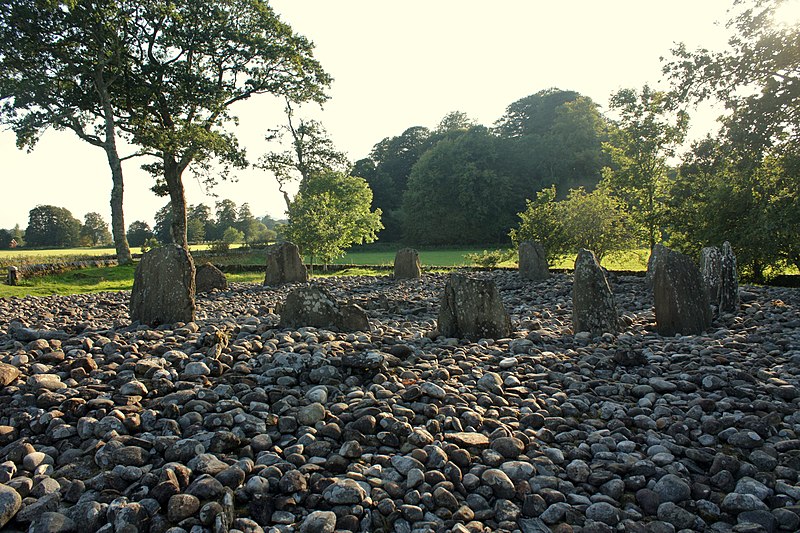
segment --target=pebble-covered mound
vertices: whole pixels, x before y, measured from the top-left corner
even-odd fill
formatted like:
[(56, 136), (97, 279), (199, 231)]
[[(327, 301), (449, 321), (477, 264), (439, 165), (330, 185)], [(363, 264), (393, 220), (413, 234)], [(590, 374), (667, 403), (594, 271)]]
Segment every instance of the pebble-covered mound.
[(654, 333), (652, 302), (643, 278), (623, 277), (611, 280), (625, 332), (596, 338), (571, 334), (571, 277), (559, 274), (544, 282), (523, 282), (515, 272), (485, 274), (495, 280), (514, 324), (513, 338), (468, 342), (432, 334), (445, 278), (433, 275), (397, 282), (384, 278), (342, 278), (319, 281), (339, 298), (367, 308), (373, 331), (347, 334), (312, 328), (280, 330), (275, 310), (289, 289), (232, 284), (230, 290), (198, 296), (198, 321), (153, 329), (129, 323), (126, 293), (0, 300), (0, 504), (0, 525), (9, 531), (152, 532), (512, 531), (547, 532), (800, 531), (800, 393), (800, 293), (793, 289), (744, 287), (739, 313), (718, 318), (706, 335), (664, 338)]

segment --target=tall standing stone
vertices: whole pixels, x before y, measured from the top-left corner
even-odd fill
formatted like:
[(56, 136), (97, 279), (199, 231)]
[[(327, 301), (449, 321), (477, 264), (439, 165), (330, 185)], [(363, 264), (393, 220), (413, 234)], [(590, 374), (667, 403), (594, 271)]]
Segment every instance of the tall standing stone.
[(271, 246), (267, 251), (265, 279), (263, 285), (267, 286), (271, 286), (294, 282), (304, 282), (308, 281), (308, 272), (300, 256), (299, 249), (294, 243), (288, 242), (285, 242)]
[(736, 259), (729, 242), (725, 241), (721, 249), (714, 247), (707, 247), (702, 249), (700, 267), (703, 281), (710, 303), (718, 314), (729, 313), (736, 313), (739, 304), (738, 285), (738, 277)]
[(573, 329), (574, 333), (587, 331), (596, 336), (608, 332), (614, 333), (618, 331), (618, 315), (613, 294), (603, 270), (592, 251), (581, 249), (578, 254), (575, 263), (572, 297), (573, 313)]
[(187, 250), (180, 246), (172, 244), (151, 250), (144, 255), (136, 269), (130, 303), (130, 312), (131, 320), (154, 326), (179, 322), (190, 322), (195, 320), (195, 267), (191, 256)]
[(687, 256), (665, 248), (659, 254), (653, 265), (653, 289), (657, 330), (661, 335), (670, 336), (679, 333), (685, 335), (700, 334), (711, 325), (712, 316), (707, 296), (699, 270), (693, 261)]
[(415, 279), (421, 277), (421, 269), (418, 250), (411, 248), (402, 248), (396, 254), (394, 264), (394, 279)]
[(550, 274), (545, 249), (540, 243), (531, 241), (523, 241), (519, 247), (519, 274), (523, 279), (534, 280), (543, 280), (548, 278)]
[(215, 266), (209, 262), (202, 265), (196, 268), (195, 282), (196, 288), (196, 293), (203, 293), (208, 292), (214, 289), (225, 290), (229, 287), (225, 274)]
[(446, 337), (461, 337), (476, 340), (482, 338), (505, 338), (511, 335), (511, 324), (510, 317), (504, 307), (494, 281), (470, 278), (462, 274), (455, 273), (450, 275), (445, 288), (438, 317), (439, 332)]

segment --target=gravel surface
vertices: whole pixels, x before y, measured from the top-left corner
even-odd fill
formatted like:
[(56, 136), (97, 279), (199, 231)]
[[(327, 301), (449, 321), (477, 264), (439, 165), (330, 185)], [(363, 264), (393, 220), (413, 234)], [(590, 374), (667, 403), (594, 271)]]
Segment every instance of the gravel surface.
[(197, 322), (151, 328), (129, 323), (127, 293), (0, 300), (0, 525), (9, 531), (197, 532), (470, 531), (559, 532), (800, 531), (800, 314), (799, 290), (744, 286), (738, 314), (721, 316), (704, 336), (662, 337), (655, 333), (652, 300), (641, 277), (611, 279), (624, 333), (597, 337), (571, 333), (571, 276), (561, 273), (544, 282), (523, 282), (515, 272), (478, 274), (495, 280), (513, 322), (513, 337), (473, 342), (436, 336), (435, 323), (445, 276), (401, 281), (372, 277), (317, 280), (338, 297), (366, 308), (372, 332), (339, 333), (317, 328), (277, 329), (276, 307), (293, 286), (275, 289), (243, 284), (198, 297)]

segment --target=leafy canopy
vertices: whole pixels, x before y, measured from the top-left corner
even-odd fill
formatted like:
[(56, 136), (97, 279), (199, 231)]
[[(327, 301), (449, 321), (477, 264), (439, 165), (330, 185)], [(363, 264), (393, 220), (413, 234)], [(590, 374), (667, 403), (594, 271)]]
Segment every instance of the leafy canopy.
[(372, 192), (364, 179), (331, 170), (310, 175), (302, 184), (289, 209), (289, 221), (286, 230), (286, 238), (298, 245), (303, 253), (311, 256), (312, 264), (315, 257), (327, 264), (343, 255), (351, 245), (375, 242), (378, 231), (383, 227), (380, 220), (381, 209), (371, 210)]

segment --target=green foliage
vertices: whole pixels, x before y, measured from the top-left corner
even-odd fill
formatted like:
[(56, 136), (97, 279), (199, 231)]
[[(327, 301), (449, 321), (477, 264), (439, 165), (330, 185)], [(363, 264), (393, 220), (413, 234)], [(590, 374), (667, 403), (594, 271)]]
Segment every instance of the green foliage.
[(154, 237), (148, 237), (142, 244), (140, 248), (141, 253), (145, 253), (151, 250), (160, 246), (159, 241)]
[(40, 205), (29, 211), (29, 222), (25, 233), (28, 246), (58, 247), (71, 247), (79, 244), (81, 224), (72, 214), (69, 210), (51, 205)]
[(420, 244), (449, 244), (498, 243), (507, 242), (507, 234), (514, 221), (513, 213), (522, 209), (524, 195), (519, 183), (511, 178), (505, 168), (506, 159), (502, 156), (501, 147), (502, 140), (484, 127), (476, 126), (465, 132), (454, 132), (442, 139), (424, 154), (413, 168), (403, 199), (402, 214), (406, 240)]
[(80, 231), (80, 238), (81, 242), (89, 246), (107, 245), (112, 244), (113, 240), (108, 225), (99, 213), (94, 212), (90, 212), (85, 215), (85, 219)]
[(612, 167), (604, 169), (604, 175), (615, 195), (623, 201), (637, 224), (642, 230), (650, 249), (661, 239), (661, 229), (664, 224), (664, 207), (668, 165), (667, 160), (685, 137), (688, 126), (688, 115), (682, 111), (673, 112), (665, 93), (651, 90), (646, 84), (640, 92), (633, 89), (622, 89), (611, 96), (610, 107), (620, 115), (619, 127), (604, 146), (612, 161)]
[(592, 192), (587, 192), (582, 188), (572, 189), (565, 200), (556, 201), (555, 188), (551, 187), (539, 192), (535, 201), (529, 201), (527, 209), (519, 215), (521, 222), (518, 228), (511, 231), (511, 238), (517, 248), (522, 241), (531, 240), (541, 243), (545, 250), (550, 261), (566, 254), (573, 254), (582, 248), (592, 250), (600, 262), (610, 251), (627, 248), (632, 242), (630, 225), (619, 201), (611, 195), (606, 184), (602, 184)]
[(222, 242), (229, 246), (235, 243), (241, 243), (244, 239), (244, 233), (238, 229), (231, 227), (227, 227), (223, 233)]
[(370, 211), (372, 195), (368, 185), (364, 179), (329, 170), (311, 176), (302, 182), (299, 192), (289, 207), (289, 223), (286, 229), (286, 237), (300, 247), (302, 253), (310, 255), (317, 258), (324, 263), (328, 263), (343, 255), (349, 246), (375, 241), (377, 232), (383, 227), (380, 221), (381, 210)]
[(691, 103), (714, 98), (724, 103), (730, 114), (723, 120), (723, 134), (727, 141), (735, 146), (739, 153), (755, 160), (764, 152), (798, 153), (800, 146), (800, 56), (797, 52), (800, 38), (800, 24), (782, 23), (776, 16), (780, 9), (792, 0), (737, 0), (729, 12), (731, 18), (725, 26), (732, 32), (726, 49), (719, 51), (700, 49), (690, 52), (683, 43), (672, 50), (673, 57), (664, 65), (663, 72), (672, 79), (675, 96), (683, 102)]
[(282, 152), (271, 151), (260, 158), (258, 166), (274, 175), (278, 183), (279, 190), (283, 195), (288, 209), (291, 202), (287, 192), (284, 188), (288, 183), (298, 180), (308, 180), (312, 175), (329, 170), (346, 172), (350, 165), (347, 156), (335, 148), (324, 127), (319, 121), (300, 119), (296, 126), (293, 120), (293, 109), (287, 101), (286, 115), (288, 124), (270, 132), (266, 140), (281, 142), (287, 134), (290, 136), (291, 148)]
[(763, 281), (767, 267), (782, 268), (788, 265), (800, 266), (800, 193), (794, 159), (789, 156), (767, 158), (755, 168), (735, 164), (735, 159), (716, 141), (708, 139), (694, 145), (692, 151), (685, 156), (681, 170), (670, 191), (670, 245), (696, 256), (704, 246), (718, 246), (726, 240), (730, 242), (736, 254), (742, 272), (757, 281)]
[(130, 245), (134, 247), (140, 247), (149, 239), (154, 238), (154, 234), (149, 225), (143, 221), (134, 221), (129, 226), (127, 233), (127, 239)]
[(515, 260), (515, 254), (513, 249), (499, 249), (495, 250), (484, 250), (479, 253), (469, 253), (464, 256), (471, 263), (486, 268), (494, 268), (505, 262), (511, 262)]

